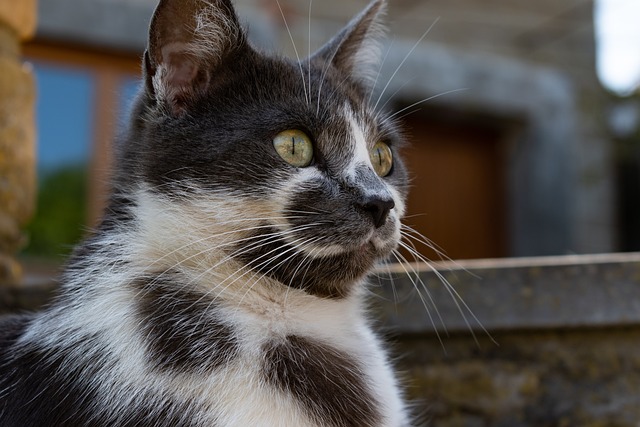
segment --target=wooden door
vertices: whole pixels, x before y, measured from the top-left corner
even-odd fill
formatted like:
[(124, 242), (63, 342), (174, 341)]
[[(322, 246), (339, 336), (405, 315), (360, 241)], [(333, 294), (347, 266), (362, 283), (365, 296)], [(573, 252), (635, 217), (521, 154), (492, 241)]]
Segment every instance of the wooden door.
[[(407, 217), (404, 222), (428, 238), (452, 259), (503, 257), (508, 255), (505, 193), (505, 170), (501, 131), (483, 126), (440, 121), (423, 116), (415, 115), (405, 120), (405, 129), (409, 132), (412, 144), (403, 152), (413, 181), (409, 196)], [(434, 251), (420, 245), (417, 249), (431, 260), (441, 259)]]

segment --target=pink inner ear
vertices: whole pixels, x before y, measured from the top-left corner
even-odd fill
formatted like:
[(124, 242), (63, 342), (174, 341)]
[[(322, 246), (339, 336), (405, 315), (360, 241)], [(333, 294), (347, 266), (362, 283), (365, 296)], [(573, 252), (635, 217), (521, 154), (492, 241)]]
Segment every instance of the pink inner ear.
[(199, 70), (198, 65), (194, 62), (190, 56), (183, 54), (171, 54), (169, 62), (169, 84), (187, 89), (188, 87), (193, 85)]
[(198, 57), (191, 52), (187, 43), (179, 42), (174, 42), (162, 46), (160, 62), (161, 66), (153, 84), (160, 86), (156, 89), (166, 101), (175, 114), (182, 114), (188, 105), (204, 94), (209, 83), (210, 75), (200, 62)]
[(199, 71), (199, 66), (192, 54), (186, 53), (186, 44), (177, 42), (165, 45), (162, 49), (162, 60), (166, 65), (168, 73), (166, 83), (173, 88), (184, 90), (194, 89), (195, 80)]

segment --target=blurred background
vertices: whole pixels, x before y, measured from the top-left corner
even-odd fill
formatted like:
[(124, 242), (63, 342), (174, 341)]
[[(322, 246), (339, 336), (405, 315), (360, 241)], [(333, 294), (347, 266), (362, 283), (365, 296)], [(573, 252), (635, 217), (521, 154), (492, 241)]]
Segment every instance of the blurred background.
[[(490, 258), (640, 250), (640, 145), (639, 136), (640, 107), (637, 90), (640, 79), (639, 5), (635, 0), (391, 0), (388, 15), (389, 37), (384, 49), (385, 59), (373, 99), (390, 111), (399, 111), (413, 145), (405, 151), (414, 177), (407, 222), (433, 241), (451, 258)], [(25, 58), (34, 66), (37, 85), (37, 157), (38, 197), (36, 214), (29, 226), (29, 245), (23, 250), (23, 258), (58, 262), (101, 214), (111, 158), (110, 142), (122, 126), (138, 85), (140, 57), (146, 43), (146, 31), (156, 0), (46, 0), (38, 3), (36, 36), (22, 47)], [(367, 4), (367, 0), (279, 0), (237, 0), (237, 8), (256, 47), (296, 56), (283, 15), (300, 56), (320, 46)], [(425, 256), (438, 257), (424, 248)]]

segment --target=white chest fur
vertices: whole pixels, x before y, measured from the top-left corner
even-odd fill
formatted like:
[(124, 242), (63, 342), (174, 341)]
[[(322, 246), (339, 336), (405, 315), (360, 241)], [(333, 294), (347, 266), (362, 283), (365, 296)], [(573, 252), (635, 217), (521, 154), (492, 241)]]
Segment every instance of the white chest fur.
[[(381, 426), (403, 426), (406, 420), (398, 389), (382, 347), (367, 323), (362, 308), (361, 296), (357, 292), (345, 299), (331, 300), (316, 298), (296, 289), (287, 289), (280, 292), (269, 292), (268, 296), (258, 291), (246, 293), (241, 306), (224, 306), (225, 317), (231, 321), (240, 338), (241, 357), (227, 368), (225, 374), (234, 387), (221, 387), (218, 396), (225, 396), (224, 401), (218, 400), (218, 404), (229, 409), (229, 417), (223, 425), (244, 426), (248, 425), (311, 426), (318, 424), (307, 416), (299, 401), (264, 381), (265, 349), (275, 344), (285, 343), (290, 337), (334, 349), (354, 362), (374, 401), (369, 403), (379, 410), (381, 418)], [(327, 371), (341, 367), (330, 365), (334, 360), (319, 360)], [(347, 386), (351, 384), (339, 382), (336, 387)], [(305, 360), (300, 360), (300, 369), (304, 369)], [(308, 354), (310, 358), (323, 356)], [(341, 390), (334, 390), (339, 395)]]

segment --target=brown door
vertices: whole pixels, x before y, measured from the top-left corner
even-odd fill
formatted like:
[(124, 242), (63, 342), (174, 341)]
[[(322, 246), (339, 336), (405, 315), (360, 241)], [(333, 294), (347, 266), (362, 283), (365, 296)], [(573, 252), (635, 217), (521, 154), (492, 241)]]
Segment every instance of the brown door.
[[(505, 169), (503, 159), (502, 137), (498, 130), (476, 125), (455, 123), (435, 120), (425, 116), (415, 115), (405, 119), (405, 128), (408, 132), (412, 143), (404, 152), (412, 179), (407, 216), (404, 222), (428, 238), (444, 252), (446, 256), (455, 259), (503, 257), (508, 255), (506, 236)], [(420, 252), (432, 260), (440, 259), (439, 255), (423, 245), (417, 245)]]

